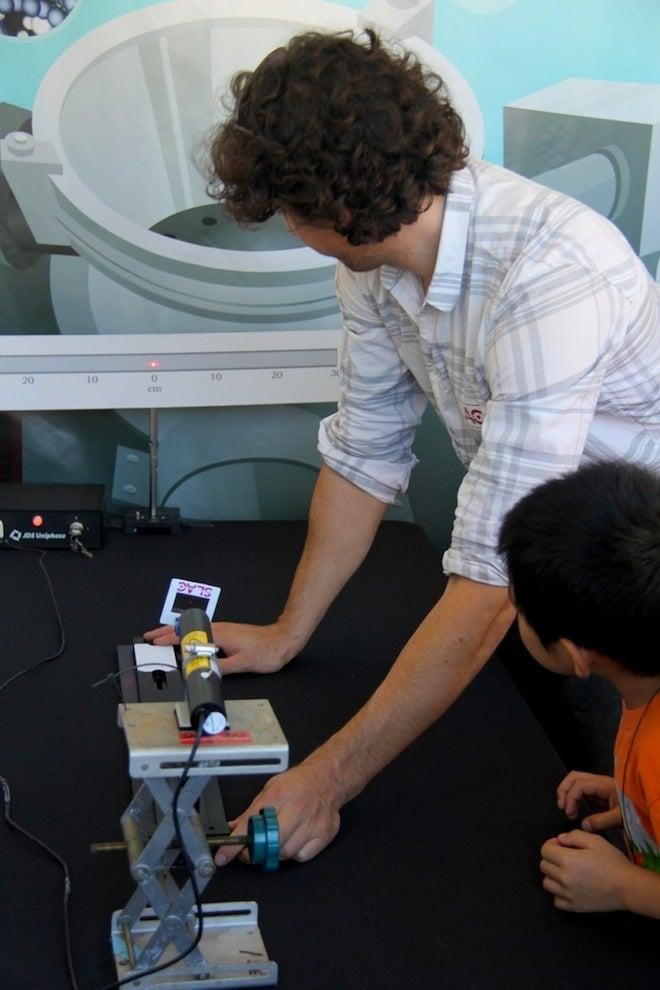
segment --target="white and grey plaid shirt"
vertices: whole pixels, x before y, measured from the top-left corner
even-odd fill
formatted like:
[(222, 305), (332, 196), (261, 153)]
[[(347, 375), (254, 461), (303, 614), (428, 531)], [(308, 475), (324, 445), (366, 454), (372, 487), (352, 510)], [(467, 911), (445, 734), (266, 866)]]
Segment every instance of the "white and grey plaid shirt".
[(496, 166), (472, 160), (454, 179), (446, 201), (437, 265), (425, 298), (416, 275), (386, 266), (360, 275), (338, 265), (337, 291), (344, 322), (338, 412), (321, 423), (318, 449), (328, 465), (362, 489), (389, 503), (405, 490), (416, 459), (411, 451), (415, 429), (429, 400), (448, 429), (455, 451), (468, 470), (460, 487), (451, 546), (442, 559), (445, 571), (497, 586), (507, 582), (504, 566), (496, 551), (500, 524), (505, 512), (533, 486), (592, 460), (623, 457), (660, 472), (660, 291), (617, 228), (585, 206)]

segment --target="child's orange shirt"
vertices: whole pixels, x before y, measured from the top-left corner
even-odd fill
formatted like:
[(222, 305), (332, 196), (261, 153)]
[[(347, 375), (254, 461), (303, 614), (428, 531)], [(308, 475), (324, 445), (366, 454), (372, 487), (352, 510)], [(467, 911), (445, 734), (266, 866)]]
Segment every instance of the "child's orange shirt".
[(615, 745), (615, 777), (629, 853), (634, 862), (646, 868), (660, 872), (660, 694), (656, 694), (647, 705), (630, 709), (623, 706), (621, 719)]

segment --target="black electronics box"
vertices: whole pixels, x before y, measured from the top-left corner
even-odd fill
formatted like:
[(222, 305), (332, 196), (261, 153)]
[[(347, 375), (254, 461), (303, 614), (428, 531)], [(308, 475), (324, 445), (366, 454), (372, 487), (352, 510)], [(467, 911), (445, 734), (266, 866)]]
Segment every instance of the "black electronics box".
[(69, 548), (71, 544), (71, 523), (78, 522), (84, 527), (79, 539), (88, 549), (102, 546), (104, 486), (91, 484), (28, 484), (8, 482), (0, 484), (0, 539), (38, 549)]

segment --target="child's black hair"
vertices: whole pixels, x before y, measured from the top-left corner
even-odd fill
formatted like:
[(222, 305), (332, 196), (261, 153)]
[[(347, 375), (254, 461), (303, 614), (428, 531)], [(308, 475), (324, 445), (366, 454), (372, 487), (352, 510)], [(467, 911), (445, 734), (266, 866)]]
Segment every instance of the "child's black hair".
[(636, 674), (650, 676), (660, 673), (660, 477), (642, 468), (622, 462), (601, 462), (546, 482), (523, 497), (506, 515), (500, 531), (499, 551), (505, 558), (516, 605), (546, 648), (563, 637), (582, 647), (594, 649)]

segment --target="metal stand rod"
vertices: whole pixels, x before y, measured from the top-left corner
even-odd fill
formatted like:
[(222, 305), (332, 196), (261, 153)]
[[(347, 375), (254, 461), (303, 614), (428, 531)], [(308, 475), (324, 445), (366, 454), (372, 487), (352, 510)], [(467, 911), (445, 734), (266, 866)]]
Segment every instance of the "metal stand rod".
[(150, 409), (149, 463), (149, 497), (150, 519), (156, 521), (158, 517), (158, 409)]
[(180, 534), (182, 530), (180, 512), (178, 508), (159, 507), (158, 477), (159, 471), (159, 450), (158, 425), (159, 409), (150, 409), (149, 445), (148, 452), (149, 480), (149, 505), (145, 510), (138, 508), (125, 510), (124, 517), (124, 532), (131, 534), (142, 532), (168, 532), (174, 534)]
[[(206, 840), (210, 848), (215, 848), (227, 845), (235, 845), (246, 846), (251, 842), (248, 836), (210, 836), (206, 835)], [(90, 844), (90, 851), (94, 854), (125, 851), (129, 848), (126, 841), (109, 841)], [(177, 846), (172, 846), (171, 848), (179, 851)]]

